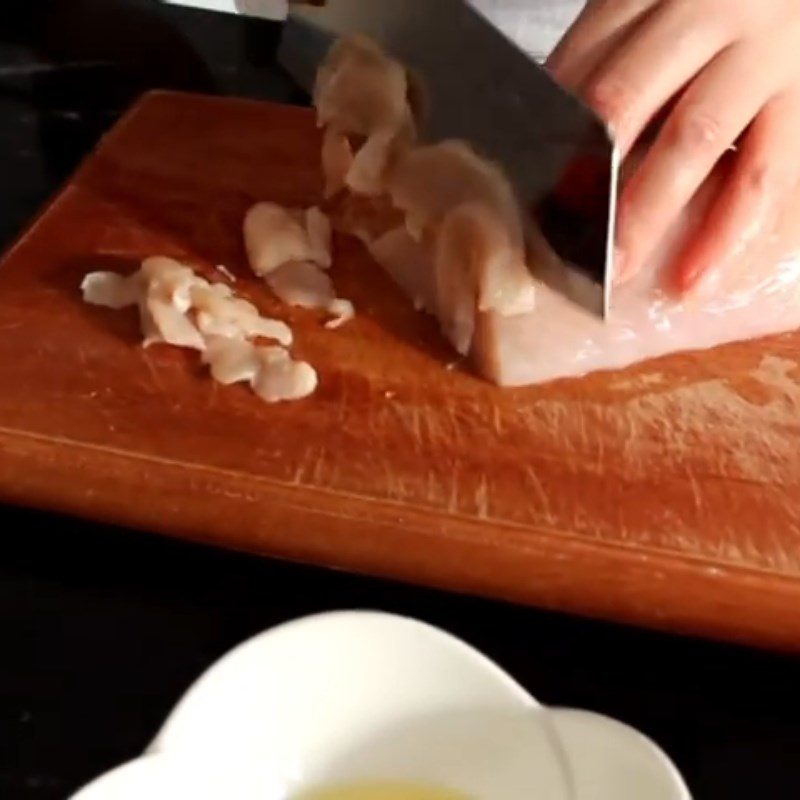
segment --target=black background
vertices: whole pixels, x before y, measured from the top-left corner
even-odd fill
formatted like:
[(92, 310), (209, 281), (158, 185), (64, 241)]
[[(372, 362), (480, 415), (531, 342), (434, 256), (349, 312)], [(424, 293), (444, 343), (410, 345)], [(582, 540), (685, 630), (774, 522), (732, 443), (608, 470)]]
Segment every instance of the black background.
[[(0, 508), (0, 798), (62, 798), (99, 773), (140, 753), (180, 694), (212, 661), (246, 638), (274, 624), (308, 613), (341, 608), (374, 608), (412, 615), (450, 630), (488, 653), (545, 703), (591, 709), (620, 718), (655, 738), (677, 762), (696, 798), (800, 798), (800, 664), (797, 659), (645, 632), (196, 547), (40, 513)], [(273, 63), (278, 27), (268, 23), (161, 6), (151, 0), (0, 0), (0, 243), (7, 245), (117, 116), (147, 87), (170, 87), (302, 102), (303, 97)]]

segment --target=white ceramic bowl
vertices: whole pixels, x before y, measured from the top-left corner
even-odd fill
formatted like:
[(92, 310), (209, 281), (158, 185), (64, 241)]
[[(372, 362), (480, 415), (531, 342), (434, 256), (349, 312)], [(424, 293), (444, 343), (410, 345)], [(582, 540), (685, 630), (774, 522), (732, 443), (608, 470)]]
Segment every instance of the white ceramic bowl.
[(588, 712), (544, 708), (486, 657), (444, 632), (412, 620), (378, 613), (344, 612), (311, 617), (279, 627), (245, 643), (208, 670), (180, 701), (145, 756), (99, 779), (78, 793), (73, 800), (165, 800), (191, 796), (194, 800), (281, 800), (313, 786), (375, 780), (435, 785), (485, 800), (685, 800), (691, 798), (675, 767), (653, 743), (623, 724)]

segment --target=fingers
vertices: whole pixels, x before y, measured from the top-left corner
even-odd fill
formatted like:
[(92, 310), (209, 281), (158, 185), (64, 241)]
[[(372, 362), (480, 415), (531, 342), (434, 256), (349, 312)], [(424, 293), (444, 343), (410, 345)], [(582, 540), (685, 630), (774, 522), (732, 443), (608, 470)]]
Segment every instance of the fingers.
[(711, 209), (703, 226), (676, 264), (676, 278), (679, 291), (688, 291), (737, 259), (759, 239), (770, 236), (778, 222), (785, 203), (794, 196), (800, 180), (800, 154), (797, 149), (800, 138), (800, 90), (795, 89), (773, 98), (758, 116), (742, 142), (734, 169)]
[(623, 282), (638, 272), (660, 240), (724, 153), (735, 142), (766, 103), (773, 91), (774, 79), (767, 68), (753, 71), (752, 65), (759, 62), (759, 53), (754, 53), (750, 45), (742, 44), (728, 49), (714, 60), (691, 85), (676, 106), (653, 145), (623, 191), (619, 206), (617, 244), (619, 256), (618, 279)]
[(547, 65), (552, 74), (562, 85), (577, 91), (601, 63), (612, 53), (660, 0), (594, 0), (589, 2), (548, 59)]
[(656, 114), (696, 75), (733, 41), (733, 29), (721, 15), (709, 19), (704, 3), (667, 2), (661, 4), (638, 25), (634, 35), (606, 59), (579, 90), (586, 100), (609, 125), (623, 154), (627, 152)]
[(740, 155), (730, 159), (735, 171), (716, 200), (694, 243), (682, 254), (676, 277), (682, 289), (691, 287), (715, 264), (730, 260), (763, 231), (800, 174), (800, 154), (793, 145), (800, 141), (800, 92), (785, 90), (796, 81), (800, 21), (796, 0), (773, 0), (768, 4), (714, 0), (591, 0), (549, 59), (548, 66), (557, 80), (583, 97), (610, 126), (623, 153), (652, 131), (654, 123), (665, 119), (639, 167), (634, 167), (620, 197), (617, 240), (617, 277), (623, 281), (638, 271), (729, 148), (748, 130)]

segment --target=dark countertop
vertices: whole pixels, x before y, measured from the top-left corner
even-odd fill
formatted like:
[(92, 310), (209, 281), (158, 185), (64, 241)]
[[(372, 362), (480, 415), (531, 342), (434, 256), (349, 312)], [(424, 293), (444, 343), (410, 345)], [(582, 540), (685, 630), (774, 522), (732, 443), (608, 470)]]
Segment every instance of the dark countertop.
[[(282, 621), (331, 608), (374, 608), (411, 615), (447, 628), (487, 652), (545, 703), (587, 708), (618, 717), (654, 737), (678, 763), (698, 800), (800, 797), (800, 663), (797, 659), (667, 636), (191, 546), (41, 513), (0, 508), (3, 547), (0, 562), (0, 628), (4, 635), (0, 668), (0, 798), (61, 798), (106, 769), (139, 755), (179, 695), (213, 660), (244, 639)], [(291, 102), (303, 99), (272, 61), (279, 28), (269, 23), (159, 6), (154, 0), (2, 0), (0, 20), (0, 244), (7, 245), (117, 116), (145, 88), (166, 87), (228, 93)]]

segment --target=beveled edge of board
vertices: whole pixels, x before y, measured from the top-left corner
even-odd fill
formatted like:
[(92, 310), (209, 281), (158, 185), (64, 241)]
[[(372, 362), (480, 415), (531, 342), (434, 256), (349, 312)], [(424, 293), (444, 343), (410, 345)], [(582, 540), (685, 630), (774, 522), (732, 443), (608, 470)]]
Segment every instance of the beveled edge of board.
[[(169, 461), (71, 442), (73, 456), (68, 469), (50, 456), (62, 443), (51, 438), (22, 435), (0, 429), (0, 501), (85, 518), (82, 497), (90, 486), (95, 503), (91, 520), (301, 563), (317, 565), (635, 625), (800, 653), (800, 582), (767, 572), (719, 565), (666, 553), (643, 556), (621, 546), (583, 541), (528, 527), (519, 536), (514, 526), (404, 508), (388, 502), (289, 485), (200, 465)], [(570, 573), (602, 575), (602, 581), (585, 582), (580, 598), (574, 593)], [(487, 535), (487, 530), (503, 530), (502, 541)], [(268, 525), (262, 520), (265, 503), (271, 509)], [(180, 512), (176, 511), (175, 497), (182, 499)], [(670, 580), (657, 579), (666, 571)]]

